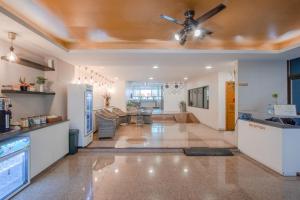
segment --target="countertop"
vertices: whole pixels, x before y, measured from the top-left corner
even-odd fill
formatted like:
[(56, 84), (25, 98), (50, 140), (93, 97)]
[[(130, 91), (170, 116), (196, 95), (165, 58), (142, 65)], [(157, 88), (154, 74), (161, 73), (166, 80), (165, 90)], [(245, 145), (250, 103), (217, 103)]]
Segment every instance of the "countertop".
[(253, 122), (261, 124), (270, 126), (278, 128), (287, 129), (300, 129), (300, 126), (295, 126), (286, 124), (282, 124), (277, 122), (270, 121), (259, 119), (254, 118), (250, 119), (240, 119), (238, 120), (250, 121), (248, 122)]
[(44, 124), (32, 126), (33, 127), (18, 129), (12, 129), (11, 131), (0, 133), (0, 141), (1, 141), (17, 136), (33, 131), (45, 128), (58, 124), (63, 123), (69, 121), (67, 120), (62, 120), (62, 121), (51, 123)]

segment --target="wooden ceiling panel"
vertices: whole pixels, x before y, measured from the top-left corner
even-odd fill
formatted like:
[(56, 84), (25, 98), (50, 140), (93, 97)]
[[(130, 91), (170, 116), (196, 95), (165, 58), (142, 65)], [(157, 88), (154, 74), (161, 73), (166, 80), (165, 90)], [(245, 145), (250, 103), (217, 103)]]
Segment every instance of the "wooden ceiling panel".
[[(214, 34), (203, 40), (189, 40), (186, 46), (182, 47), (173, 40), (174, 33), (182, 28), (181, 27), (163, 20), (159, 17), (162, 13), (178, 19), (184, 19), (183, 13), (188, 9), (194, 9), (197, 17), (223, 1), (217, 0), (124, 0), (52, 0), (37, 0), (37, 2), (43, 5), (62, 21), (70, 32), (70, 38), (68, 47), (73, 48), (181, 48), (204, 49), (264, 49), (269, 50), (282, 48), (300, 43), (300, 0), (290, 0), (286, 1), (278, 0), (228, 0), (226, 9), (203, 24), (203, 26), (213, 31)], [(94, 33), (99, 35), (98, 40), (94, 40), (89, 36)]]

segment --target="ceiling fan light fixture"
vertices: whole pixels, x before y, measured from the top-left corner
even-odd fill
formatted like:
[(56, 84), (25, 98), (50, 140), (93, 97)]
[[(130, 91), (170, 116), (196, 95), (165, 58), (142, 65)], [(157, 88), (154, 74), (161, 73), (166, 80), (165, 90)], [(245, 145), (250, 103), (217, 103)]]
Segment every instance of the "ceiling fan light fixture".
[(180, 36), (177, 32), (174, 36), (175, 40), (179, 41), (180, 40)]
[(202, 39), (207, 35), (211, 35), (213, 32), (204, 28), (197, 28), (206, 21), (220, 12), (226, 8), (226, 6), (222, 3), (221, 3), (215, 7), (202, 15), (200, 17), (194, 18), (195, 14), (195, 10), (188, 10), (184, 13), (185, 17), (185, 20), (183, 21), (178, 20), (172, 17), (170, 17), (166, 15), (160, 15), (161, 18), (175, 24), (183, 26), (183, 28), (174, 35), (175, 40), (178, 41), (180, 45), (184, 45), (186, 43), (188, 34), (189, 35), (194, 35), (194, 37), (200, 37), (200, 39)]
[(197, 37), (203, 36), (203, 31), (200, 29), (196, 29), (194, 32), (194, 36)]

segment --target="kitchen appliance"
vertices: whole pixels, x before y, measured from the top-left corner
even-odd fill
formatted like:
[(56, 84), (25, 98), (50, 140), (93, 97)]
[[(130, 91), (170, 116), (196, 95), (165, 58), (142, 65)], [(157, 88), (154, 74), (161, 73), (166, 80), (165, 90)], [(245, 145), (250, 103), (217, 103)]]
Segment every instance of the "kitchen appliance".
[(5, 132), (10, 130), (10, 121), (12, 116), (11, 115), (10, 107), (11, 107), (10, 99), (5, 97), (0, 97), (0, 132)]
[(92, 114), (93, 108), (93, 88), (91, 85), (83, 84), (70, 84), (68, 87), (68, 118), (70, 121), (70, 129), (79, 129), (78, 147), (84, 147), (91, 143), (93, 138), (93, 112)]
[(30, 183), (29, 168), (29, 156), (30, 140), (29, 136), (23, 136), (21, 137), (17, 137), (0, 142), (0, 199), (3, 200), (9, 199), (11, 197), (16, 193), (25, 187)]

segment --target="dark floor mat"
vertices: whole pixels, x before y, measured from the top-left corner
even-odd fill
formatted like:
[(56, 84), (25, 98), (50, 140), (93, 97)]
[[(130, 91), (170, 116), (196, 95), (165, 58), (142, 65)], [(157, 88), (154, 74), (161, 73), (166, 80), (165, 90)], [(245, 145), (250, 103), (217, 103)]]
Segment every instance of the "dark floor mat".
[(215, 148), (197, 147), (193, 147), (191, 148), (185, 148), (184, 150), (184, 154), (187, 156), (233, 156), (233, 154), (229, 149), (219, 148)]

